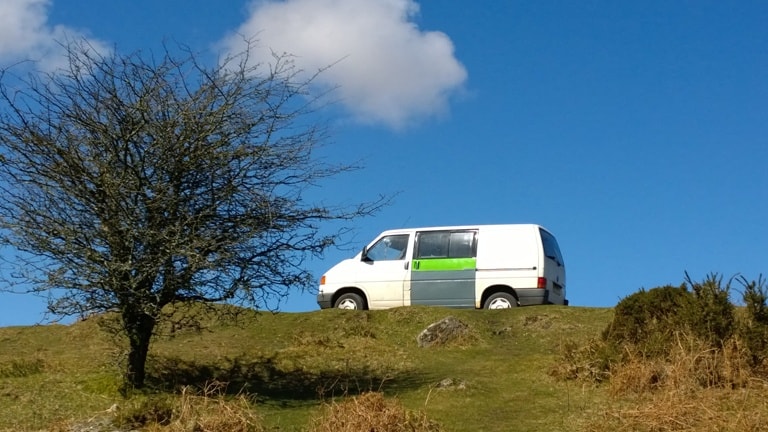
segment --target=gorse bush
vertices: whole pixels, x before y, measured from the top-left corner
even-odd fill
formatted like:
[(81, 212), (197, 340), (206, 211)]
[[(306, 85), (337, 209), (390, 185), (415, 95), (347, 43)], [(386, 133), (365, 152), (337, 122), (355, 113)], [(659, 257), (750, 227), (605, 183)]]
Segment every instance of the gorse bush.
[(765, 281), (761, 275), (756, 281), (749, 281), (745, 278), (741, 277), (739, 281), (744, 286), (743, 297), (749, 316), (754, 322), (759, 324), (768, 325), (768, 305), (765, 304), (768, 300), (768, 290)]
[(733, 305), (730, 301), (731, 281), (724, 283), (722, 277), (714, 273), (709, 275), (701, 282), (695, 282), (686, 274), (686, 283), (676, 287), (669, 285), (648, 290), (642, 290), (623, 299), (617, 304), (613, 321), (603, 332), (603, 339), (609, 343), (633, 345), (645, 355), (652, 357), (664, 356), (675, 341), (680, 332), (688, 332), (706, 342), (713, 348), (720, 348), (735, 332), (737, 324)]
[(712, 347), (719, 348), (732, 336), (736, 328), (736, 319), (733, 305), (730, 301), (731, 280), (723, 284), (722, 276), (713, 273), (708, 275), (702, 282), (694, 282), (686, 272), (686, 279), (694, 294), (693, 302), (681, 310), (684, 322), (694, 335), (709, 343)]
[(748, 352), (750, 365), (756, 369), (760, 369), (763, 374), (768, 373), (768, 365), (764, 364), (768, 356), (768, 307), (766, 303), (768, 300), (768, 289), (764, 280), (761, 275), (757, 280), (749, 281), (743, 277), (738, 280), (744, 288), (742, 295), (746, 310), (746, 316), (741, 325), (739, 331)]
[(686, 310), (693, 301), (693, 294), (687, 290), (685, 284), (678, 287), (669, 285), (648, 290), (641, 290), (621, 300), (615, 308), (614, 317), (611, 323), (603, 332), (602, 337), (608, 344), (621, 345), (629, 344), (638, 348), (644, 355), (654, 357), (664, 354), (673, 340), (675, 333), (686, 325), (685, 314), (681, 312)]

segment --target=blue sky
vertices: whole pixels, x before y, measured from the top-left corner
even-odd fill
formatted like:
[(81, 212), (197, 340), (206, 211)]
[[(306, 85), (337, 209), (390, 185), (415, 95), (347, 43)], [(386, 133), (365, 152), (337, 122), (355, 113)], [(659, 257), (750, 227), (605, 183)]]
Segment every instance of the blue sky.
[[(532, 222), (544, 225), (557, 236), (568, 267), (568, 297), (574, 306), (610, 306), (639, 288), (681, 283), (686, 271), (696, 280), (711, 272), (755, 278), (768, 270), (768, 28), (768, 2), (758, 1), (587, 1), (317, 0), (258, 1), (204, 0), (6, 0), (0, 4), (0, 66), (26, 58), (39, 60), (41, 67), (52, 67), (60, 54), (55, 41), (67, 36), (88, 37), (95, 46), (122, 52), (159, 50), (164, 40), (183, 43), (200, 52), (236, 50), (241, 35), (258, 37), (260, 48), (292, 53), (309, 70), (339, 61), (322, 76), (321, 84), (337, 85), (338, 108), (326, 114), (334, 123), (323, 155), (338, 161), (361, 161), (364, 169), (331, 181), (312, 195), (327, 202), (351, 203), (372, 199), (380, 193), (397, 194), (393, 203), (376, 216), (355, 222), (350, 248), (357, 249), (382, 230), (410, 226)], [(42, 319), (43, 304), (39, 299), (0, 293), (0, 326), (36, 323)], [(282, 308), (287, 311), (316, 310), (315, 295), (295, 293)], [(309, 264), (317, 276), (352, 251), (333, 251)]]

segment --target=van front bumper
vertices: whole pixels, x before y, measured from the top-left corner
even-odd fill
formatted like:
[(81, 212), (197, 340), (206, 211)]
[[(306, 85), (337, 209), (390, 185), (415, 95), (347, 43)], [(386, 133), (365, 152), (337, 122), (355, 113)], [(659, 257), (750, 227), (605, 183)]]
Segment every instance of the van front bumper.
[(327, 309), (332, 307), (332, 293), (318, 293), (317, 298), (317, 302), (321, 309)]

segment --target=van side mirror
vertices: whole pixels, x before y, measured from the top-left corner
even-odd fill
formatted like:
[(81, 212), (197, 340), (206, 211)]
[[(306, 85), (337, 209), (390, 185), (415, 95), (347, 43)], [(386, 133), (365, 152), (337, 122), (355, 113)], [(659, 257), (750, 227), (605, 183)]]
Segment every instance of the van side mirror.
[(363, 247), (361, 254), (361, 261), (366, 262), (372, 262), (373, 260), (368, 257), (368, 249), (366, 245), (365, 247)]

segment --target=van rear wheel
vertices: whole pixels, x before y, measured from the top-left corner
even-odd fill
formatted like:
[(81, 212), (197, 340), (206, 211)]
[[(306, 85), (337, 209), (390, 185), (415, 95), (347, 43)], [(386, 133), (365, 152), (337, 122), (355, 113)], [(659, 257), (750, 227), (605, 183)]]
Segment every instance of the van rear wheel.
[(517, 307), (517, 299), (512, 295), (508, 293), (504, 292), (499, 292), (493, 294), (489, 296), (484, 305), (484, 309), (507, 309)]
[(365, 303), (363, 297), (358, 294), (354, 293), (346, 293), (338, 297), (333, 307), (340, 309), (359, 310), (365, 309)]

